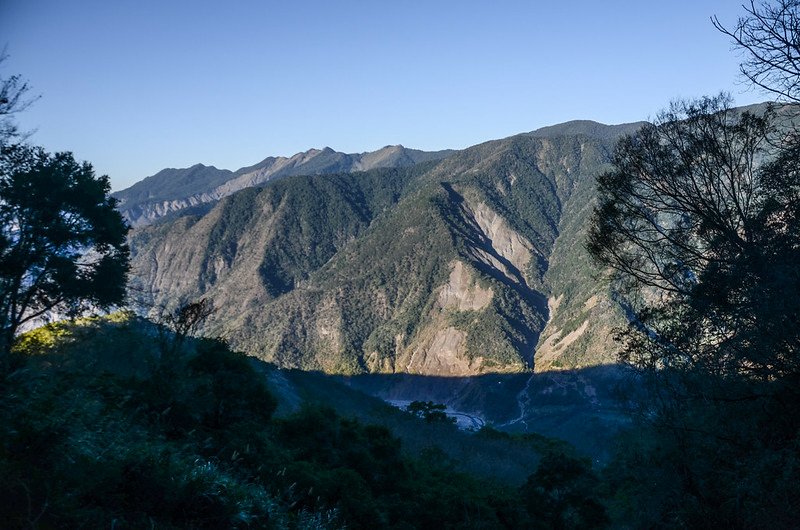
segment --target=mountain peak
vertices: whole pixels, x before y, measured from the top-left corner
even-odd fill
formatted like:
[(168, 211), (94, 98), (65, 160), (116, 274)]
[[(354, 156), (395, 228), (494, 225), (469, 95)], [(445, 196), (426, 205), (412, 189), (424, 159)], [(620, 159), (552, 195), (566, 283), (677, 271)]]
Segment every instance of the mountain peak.
[(631, 134), (640, 128), (647, 122), (637, 122), (622, 124), (609, 125), (591, 120), (571, 120), (564, 123), (543, 127), (526, 134), (529, 136), (541, 137), (574, 136), (587, 136), (603, 140), (615, 140), (619, 137), (627, 134)]

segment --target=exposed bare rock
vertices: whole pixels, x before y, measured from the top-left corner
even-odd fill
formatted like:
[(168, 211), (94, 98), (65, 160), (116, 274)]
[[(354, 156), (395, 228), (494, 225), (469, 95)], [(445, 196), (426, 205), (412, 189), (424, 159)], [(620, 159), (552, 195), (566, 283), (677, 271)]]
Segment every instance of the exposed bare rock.
[(586, 332), (589, 322), (585, 320), (578, 328), (563, 336), (563, 331), (559, 329), (554, 330), (550, 335), (545, 337), (543, 342), (538, 346), (536, 354), (536, 361), (539, 367), (543, 367), (554, 368), (553, 361), (555, 361), (563, 350), (571, 345)]
[(405, 366), (404, 372), (430, 375), (447, 376), (462, 376), (480, 373), (481, 357), (473, 360), (468, 359), (466, 355), (466, 332), (451, 327), (447, 327), (436, 331), (432, 337), (424, 342), (412, 353), (408, 362)]
[(509, 261), (521, 272), (526, 270), (530, 261), (533, 251), (532, 244), (514, 230), (510, 228), (504, 219), (483, 202), (479, 202), (472, 210), (473, 217), (490, 242), (493, 249), (501, 256)]
[(455, 309), (459, 311), (476, 311), (486, 308), (491, 301), (494, 294), (490, 287), (485, 289), (478, 285), (467, 267), (460, 261), (455, 261), (452, 265), (449, 281), (440, 291), (438, 301), (442, 308)]

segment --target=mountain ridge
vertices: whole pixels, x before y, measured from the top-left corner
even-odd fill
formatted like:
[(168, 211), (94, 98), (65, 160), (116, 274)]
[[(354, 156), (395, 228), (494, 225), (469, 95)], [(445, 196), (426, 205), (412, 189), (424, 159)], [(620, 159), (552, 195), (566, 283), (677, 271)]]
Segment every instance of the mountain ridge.
[[(164, 217), (198, 205), (213, 203), (230, 194), (247, 187), (256, 186), (273, 179), (291, 175), (314, 175), (341, 172), (364, 171), (381, 167), (403, 167), (422, 162), (442, 159), (462, 150), (425, 151), (407, 148), (401, 144), (385, 146), (377, 150), (349, 154), (337, 151), (327, 146), (320, 149), (314, 148), (288, 156), (270, 156), (253, 165), (242, 167), (234, 171), (200, 163), (195, 164), (187, 168), (166, 168), (133, 184), (127, 188), (113, 193), (119, 202), (118, 207), (131, 226), (138, 227), (153, 223)], [(559, 124), (542, 127), (533, 131), (509, 137), (528, 135), (537, 137), (572, 136), (581, 134), (606, 141), (631, 131), (646, 122), (637, 122), (626, 124), (608, 125), (589, 120), (572, 120)]]
[(313, 148), (288, 157), (278, 156), (267, 157), (259, 163), (232, 171), (202, 164), (196, 164), (188, 168), (167, 168), (112, 195), (119, 201), (118, 207), (131, 226), (136, 227), (147, 225), (169, 214), (204, 203), (211, 203), (242, 189), (262, 184), (270, 180), (298, 174), (314, 175), (340, 172), (361, 171), (382, 167), (399, 167), (413, 165), (420, 162), (439, 159), (448, 156), (452, 150), (429, 152), (406, 148), (401, 145), (384, 147), (376, 151), (350, 154), (335, 151), (329, 147), (318, 149)]
[(591, 120), (571, 120), (561, 123), (542, 127), (525, 134), (532, 136), (544, 137), (565, 136), (585, 135), (599, 138), (603, 140), (615, 139), (623, 135), (628, 134), (649, 122), (643, 121), (619, 124), (605, 124)]
[(553, 368), (576, 368), (609, 362), (614, 354), (607, 341), (616, 313), (606, 289), (595, 280), (580, 240), (586, 229), (594, 195), (594, 176), (606, 170), (616, 135), (634, 131), (640, 124), (616, 126), (579, 122), (478, 144), (440, 159), (412, 165), (353, 172), (278, 178), (229, 194), (208, 210), (135, 230), (131, 238), (136, 291), (143, 294), (143, 306), (167, 306), (200, 297), (211, 297), (226, 313), (210, 317), (207, 332), (226, 337), (234, 347), (281, 366), (334, 373), (404, 373), (462, 377), (488, 373), (514, 373)]

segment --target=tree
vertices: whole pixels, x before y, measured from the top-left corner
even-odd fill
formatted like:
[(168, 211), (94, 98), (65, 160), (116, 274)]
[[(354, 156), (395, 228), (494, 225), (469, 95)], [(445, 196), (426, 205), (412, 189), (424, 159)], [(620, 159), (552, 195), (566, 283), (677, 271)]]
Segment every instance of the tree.
[(4, 145), (0, 151), (0, 331), (0, 356), (6, 359), (16, 334), (22, 325), (51, 313), (74, 315), (89, 309), (109, 307), (124, 301), (129, 252), (126, 242), (127, 226), (115, 208), (115, 199), (109, 197), (110, 185), (107, 176), (97, 177), (89, 163), (77, 163), (70, 153), (47, 154), (43, 149), (22, 145)]
[(432, 401), (413, 401), (406, 407), (406, 411), (424, 420), (429, 423), (448, 423), (455, 424), (457, 419), (447, 416), (446, 411), (446, 405), (433, 403)]
[(195, 301), (180, 305), (171, 312), (164, 310), (157, 319), (161, 349), (161, 365), (173, 363), (175, 356), (179, 351), (188, 336), (194, 335), (214, 312), (213, 302), (205, 297)]
[[(597, 262), (611, 272), (611, 287), (627, 314), (629, 324), (617, 331), (622, 343), (621, 359), (638, 370), (651, 393), (642, 406), (640, 431), (653, 439), (643, 455), (623, 457), (612, 466), (626, 467), (627, 462), (658, 462), (659, 473), (648, 474), (646, 486), (622, 486), (623, 491), (646, 491), (660, 495), (661, 506), (646, 527), (668, 518), (670, 526), (782, 526), (800, 517), (800, 504), (794, 500), (800, 457), (800, 212), (800, 146), (792, 132), (781, 131), (776, 115), (786, 109), (765, 107), (756, 114), (731, 109), (729, 97), (722, 96), (674, 104), (653, 123), (619, 142), (613, 157), (614, 170), (598, 178), (599, 201), (590, 226), (588, 249)], [(655, 475), (664, 481), (651, 487)], [(633, 504), (653, 503), (652, 497)]]
[(800, 293), (800, 284), (794, 272), (800, 257), (797, 246), (797, 199), (800, 180), (786, 160), (795, 156), (795, 149), (782, 152), (772, 164), (763, 163), (773, 155), (779, 135), (773, 124), (775, 112), (768, 107), (761, 116), (733, 110), (727, 96), (675, 104), (654, 123), (620, 142), (613, 159), (615, 170), (597, 179), (600, 196), (590, 231), (588, 249), (597, 262), (616, 271), (616, 286), (632, 320), (624, 359), (641, 368), (699, 369), (706, 373), (744, 376), (766, 380), (800, 373), (797, 355), (800, 350), (799, 301), (781, 293)]
[(599, 480), (593, 471), (589, 461), (560, 453), (545, 453), (537, 469), (520, 489), (522, 499), (535, 524), (534, 528), (545, 528), (557, 530), (570, 529), (596, 529), (608, 527), (610, 521), (605, 509), (598, 498)]
[[(757, 107), (752, 113), (735, 110), (726, 96), (675, 104), (652, 124), (620, 142), (613, 158), (614, 169), (598, 179), (599, 201), (592, 220), (588, 249), (599, 265), (610, 271), (612, 289), (626, 312), (629, 324), (617, 332), (623, 346), (622, 359), (639, 370), (651, 398), (643, 401), (639, 424), (612, 465), (615, 510), (639, 518), (638, 526), (782, 528), (795, 527), (800, 516), (796, 485), (800, 480), (800, 180), (800, 142), (795, 105)], [(740, 71), (753, 83), (791, 102), (800, 102), (800, 1), (779, 0), (773, 4), (751, 2), (734, 30), (728, 30), (714, 17), (713, 24), (747, 54)]]
[[(18, 128), (13, 119), (14, 115), (25, 110), (38, 98), (36, 97), (29, 97), (30, 87), (28, 83), (19, 75), (13, 75), (6, 78), (0, 77), (0, 146), (3, 146), (11, 140), (20, 136)], [(0, 65), (8, 59), (8, 55), (5, 49), (0, 54)]]
[(773, 5), (768, 2), (753, 2), (744, 6), (747, 15), (739, 19), (734, 29), (727, 29), (716, 16), (711, 19), (717, 29), (732, 39), (736, 47), (745, 52), (747, 58), (740, 64), (740, 69), (745, 78), (758, 87), (776, 94), (782, 99), (800, 103), (800, 21), (800, 0), (780, 0)]

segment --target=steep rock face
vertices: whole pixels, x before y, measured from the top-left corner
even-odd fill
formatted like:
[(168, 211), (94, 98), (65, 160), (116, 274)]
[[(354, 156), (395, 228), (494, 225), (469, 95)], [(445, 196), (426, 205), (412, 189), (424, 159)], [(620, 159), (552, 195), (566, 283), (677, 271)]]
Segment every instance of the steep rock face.
[(491, 302), (494, 292), (489, 288), (483, 288), (475, 281), (471, 272), (463, 262), (456, 260), (452, 265), (448, 283), (441, 288), (437, 300), (440, 308), (461, 311), (478, 311), (484, 309)]
[[(219, 309), (208, 321), (206, 333), (224, 336), (235, 347), (282, 366), (340, 373), (404, 373), (445, 376), (466, 376), (596, 364), (609, 359), (608, 331), (616, 316), (605, 287), (596, 282), (582, 243), (594, 194), (594, 175), (605, 169), (615, 134), (533, 134), (481, 144), (443, 159), (405, 167), (355, 173), (286, 178), (227, 196), (207, 213), (180, 218), (134, 231), (132, 241), (135, 282), (133, 290), (147, 306), (169, 306), (202, 296), (210, 297)], [(588, 132), (609, 132), (599, 125)]]
[(482, 357), (468, 358), (466, 351), (466, 332), (450, 326), (442, 328), (434, 329), (432, 336), (421, 342), (418, 348), (414, 350), (407, 362), (401, 356), (401, 365), (405, 365), (403, 372), (415, 374), (446, 376), (464, 376), (480, 373), (483, 361)]
[(233, 172), (199, 164), (187, 169), (167, 169), (113, 195), (119, 200), (119, 208), (132, 227), (140, 227), (150, 224), (163, 217), (176, 214), (190, 208), (215, 202), (240, 190), (260, 185), (268, 181), (292, 175), (314, 175), (367, 170), (381, 168), (407, 167), (420, 162), (440, 159), (449, 155), (451, 151), (426, 152), (407, 148), (398, 145), (385, 147), (377, 151), (357, 154), (347, 154), (335, 151), (329, 148), (308, 150), (290, 157), (270, 157), (255, 165), (243, 168)]

